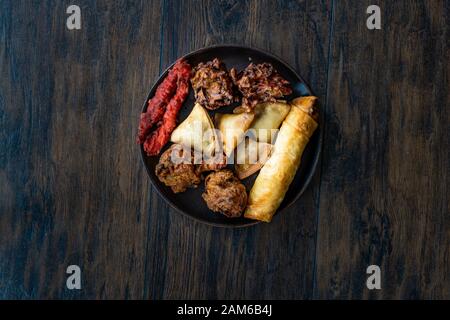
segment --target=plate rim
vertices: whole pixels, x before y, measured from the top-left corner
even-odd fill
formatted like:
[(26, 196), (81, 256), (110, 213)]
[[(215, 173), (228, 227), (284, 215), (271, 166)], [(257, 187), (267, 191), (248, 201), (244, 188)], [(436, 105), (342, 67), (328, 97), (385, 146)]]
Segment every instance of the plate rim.
[[(141, 110), (141, 114), (146, 111), (148, 102), (156, 86), (160, 84), (169, 71), (179, 59), (187, 59), (191, 56), (196, 55), (208, 50), (222, 48), (231, 48), (248, 50), (258, 52), (277, 60), (292, 72), (295, 76), (299, 78), (310, 93), (314, 94), (310, 87), (299, 73), (287, 62), (278, 56), (256, 47), (234, 44), (218, 44), (216, 45), (206, 46), (187, 53), (173, 61), (157, 78), (153, 83)], [(149, 179), (153, 187), (161, 198), (175, 211), (197, 222), (215, 227), (228, 228), (242, 228), (251, 227), (259, 224), (263, 221), (249, 219), (248, 223), (245, 223), (237, 225), (212, 222), (192, 215), (179, 208), (166, 197), (158, 185), (153, 179), (145, 160), (146, 155), (142, 144), (138, 144), (141, 155), (141, 161), (146, 170)], [(320, 156), (322, 152), (322, 147), (324, 124), (324, 110), (319, 109), (319, 139), (317, 149), (318, 150), (314, 155), (312, 166), (305, 179), (303, 186), (294, 198), (287, 203), (285, 207), (276, 211), (274, 215), (278, 215), (292, 206), (303, 194), (310, 183), (316, 171)]]

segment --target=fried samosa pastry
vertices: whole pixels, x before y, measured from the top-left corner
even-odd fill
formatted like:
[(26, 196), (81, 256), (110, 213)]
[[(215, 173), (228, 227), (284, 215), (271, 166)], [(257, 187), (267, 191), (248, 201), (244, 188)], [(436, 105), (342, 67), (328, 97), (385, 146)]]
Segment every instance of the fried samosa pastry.
[(220, 131), (222, 140), (224, 153), (229, 157), (233, 151), (240, 142), (244, 139), (245, 133), (254, 119), (254, 113), (227, 114), (223, 114), (215, 113), (215, 122), (217, 127)]
[(258, 141), (263, 142), (272, 143), (271, 129), (278, 129), (290, 110), (290, 105), (283, 101), (277, 101), (275, 102), (269, 102), (258, 104), (255, 108), (255, 118), (251, 126), (251, 129), (254, 129), (256, 138)]
[(283, 122), (279, 133), (275, 142), (272, 154), (261, 170), (250, 192), (247, 207), (244, 216), (247, 218), (270, 222), (273, 216), (283, 200), (286, 193), (300, 165), (302, 154), (310, 138), (318, 126), (316, 113), (314, 107), (317, 98), (313, 96), (295, 98), (291, 103), (291, 109), (287, 116)]
[(252, 139), (247, 137), (237, 148), (236, 154), (235, 169), (236, 173), (241, 180), (246, 178), (258, 171), (265, 163), (268, 159), (270, 155), (273, 146), (270, 144), (262, 142), (258, 142)]
[(174, 130), (171, 136), (171, 141), (182, 145), (186, 147), (193, 148), (197, 151), (202, 152), (207, 155), (212, 155), (217, 148), (218, 138), (212, 121), (208, 113), (200, 104), (196, 103), (188, 117)]

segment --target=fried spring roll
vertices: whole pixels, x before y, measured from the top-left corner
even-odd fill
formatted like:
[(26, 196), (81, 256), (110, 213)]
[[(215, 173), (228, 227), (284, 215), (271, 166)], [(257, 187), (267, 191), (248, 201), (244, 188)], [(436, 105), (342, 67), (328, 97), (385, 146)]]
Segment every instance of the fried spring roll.
[(291, 103), (292, 108), (283, 122), (275, 142), (271, 156), (261, 170), (250, 192), (247, 207), (244, 216), (251, 219), (260, 220), (266, 222), (270, 222), (273, 216), (280, 205), (300, 165), (302, 154), (310, 138), (318, 126), (316, 113), (314, 107), (317, 98), (313, 96), (295, 98)]

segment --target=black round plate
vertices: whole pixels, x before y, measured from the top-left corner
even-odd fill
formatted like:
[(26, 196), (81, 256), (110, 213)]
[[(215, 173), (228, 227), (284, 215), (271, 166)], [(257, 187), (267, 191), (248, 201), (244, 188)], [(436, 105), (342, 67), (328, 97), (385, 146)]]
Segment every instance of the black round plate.
[[(312, 95), (311, 91), (300, 76), (289, 66), (278, 58), (270, 54), (254, 48), (231, 45), (222, 45), (200, 49), (188, 54), (183, 57), (194, 67), (201, 62), (205, 62), (217, 57), (225, 64), (229, 71), (233, 66), (239, 71), (245, 68), (250, 62), (259, 63), (266, 62), (271, 63), (280, 74), (291, 83), (293, 94), (286, 99), (288, 100), (299, 96)], [(259, 222), (244, 218), (229, 218), (209, 210), (201, 196), (204, 190), (203, 184), (194, 189), (188, 189), (185, 193), (174, 194), (171, 189), (159, 181), (155, 174), (155, 168), (159, 160), (159, 156), (150, 157), (146, 155), (141, 144), (141, 152), (143, 161), (149, 176), (154, 187), (165, 201), (178, 211), (199, 221), (216, 226), (239, 227), (254, 225)], [(319, 128), (312, 137), (303, 154), (300, 167), (277, 213), (285, 209), (299, 198), (312, 178), (315, 169), (317, 164), (321, 147), (323, 120), (323, 111), (321, 113)], [(179, 113), (179, 124), (190, 114), (195, 101), (193, 93), (191, 88), (189, 95)], [(147, 107), (147, 101), (153, 96), (156, 89), (165, 77), (173, 64), (162, 74), (152, 88), (143, 106), (143, 113)], [(258, 173), (256, 173), (243, 181), (249, 192)], [(231, 113), (236, 104), (235, 105), (218, 109), (218, 113)], [(211, 117), (214, 118), (214, 111), (209, 111)], [(162, 150), (167, 149), (170, 143)]]

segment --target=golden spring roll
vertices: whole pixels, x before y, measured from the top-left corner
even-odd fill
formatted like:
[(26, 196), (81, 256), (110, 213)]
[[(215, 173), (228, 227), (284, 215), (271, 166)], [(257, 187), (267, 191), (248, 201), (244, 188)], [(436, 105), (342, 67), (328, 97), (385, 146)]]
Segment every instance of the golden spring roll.
[(310, 138), (318, 126), (316, 113), (313, 108), (317, 98), (313, 96), (295, 98), (291, 103), (292, 107), (282, 124), (274, 145), (271, 156), (265, 164), (258, 175), (249, 195), (247, 207), (244, 216), (247, 218), (270, 222), (273, 216), (280, 205), (293, 179), (300, 164), (302, 154)]

